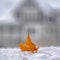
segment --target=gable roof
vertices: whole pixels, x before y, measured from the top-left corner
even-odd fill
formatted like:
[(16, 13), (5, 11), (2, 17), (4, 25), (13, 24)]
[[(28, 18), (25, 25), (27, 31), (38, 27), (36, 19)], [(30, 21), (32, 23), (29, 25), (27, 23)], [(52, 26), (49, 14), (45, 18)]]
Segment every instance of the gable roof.
[[(14, 14), (15, 19), (16, 19), (20, 21), (20, 19), (21, 19), (25, 21), (26, 20), (27, 22), (28, 20), (31, 21), (31, 20), (37, 20), (36, 18), (33, 18), (33, 16), (35, 16), (36, 14), (32, 13), (32, 17), (31, 14), (30, 14), (32, 11), (34, 12), (35, 11), (37, 13), (37, 17), (39, 15), (39, 13), (41, 13), (42, 10), (40, 9), (41, 7), (40, 8), (37, 2), (35, 2), (35, 0), (24, 0), (23, 3), (21, 4), (21, 6), (19, 5), (19, 7), (17, 7), (17, 9), (16, 8)], [(24, 12), (24, 11), (26, 11)], [(29, 16), (27, 17), (27, 16)], [(30, 12), (30, 13), (29, 12)], [(28, 18), (29, 17), (29, 18)]]

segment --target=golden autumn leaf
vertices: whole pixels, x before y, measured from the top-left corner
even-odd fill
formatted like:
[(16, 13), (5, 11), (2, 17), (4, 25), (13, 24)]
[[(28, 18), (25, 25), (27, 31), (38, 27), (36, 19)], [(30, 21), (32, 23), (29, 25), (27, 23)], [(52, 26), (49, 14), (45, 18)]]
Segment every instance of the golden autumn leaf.
[(38, 48), (36, 48), (36, 46), (31, 40), (31, 39), (29, 34), (29, 32), (25, 43), (20, 43), (19, 46), (22, 51), (26, 51), (37, 52)]

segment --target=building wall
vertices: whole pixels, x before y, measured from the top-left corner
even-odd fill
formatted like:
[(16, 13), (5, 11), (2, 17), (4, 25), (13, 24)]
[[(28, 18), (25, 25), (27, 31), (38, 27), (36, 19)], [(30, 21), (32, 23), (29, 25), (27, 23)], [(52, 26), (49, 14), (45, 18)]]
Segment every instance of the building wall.
[(60, 45), (60, 22), (59, 24), (60, 20), (60, 12), (56, 12), (55, 10), (53, 11), (49, 14), (48, 15), (44, 13), (40, 7), (38, 6), (39, 5), (33, 2), (32, 4), (32, 0), (26, 0), (26, 2), (25, 3), (14, 10), (13, 9), (14, 13), (13, 11), (13, 17), (18, 24), (14, 25), (13, 23), (13, 25), (1, 24), (0, 25), (0, 47), (18, 47), (18, 45), (20, 42), (24, 42), (26, 39), (27, 34), (29, 31), (33, 42), (35, 42), (37, 45), (42, 46), (49, 46), (56, 45)]
[[(31, 38), (33, 42), (35, 42), (38, 46), (51, 46), (51, 45), (60, 45), (59, 41), (60, 43), (59, 36), (60, 36), (60, 30), (59, 27), (57, 27), (55, 24), (51, 24), (51, 23), (45, 23), (45, 24), (43, 23), (41, 24), (41, 23), (34, 23), (31, 25), (31, 23), (25, 24), (23, 26), (20, 27), (20, 25), (9, 25), (7, 26), (7, 25), (2, 25), (0, 26), (0, 47), (18, 47), (19, 43), (24, 42), (26, 40), (26, 38), (28, 31), (30, 32)], [(32, 26), (33, 25), (33, 27)], [(29, 25), (30, 24), (30, 25)], [(27, 27), (27, 28), (26, 28)], [(34, 30), (34, 31), (33, 31)]]

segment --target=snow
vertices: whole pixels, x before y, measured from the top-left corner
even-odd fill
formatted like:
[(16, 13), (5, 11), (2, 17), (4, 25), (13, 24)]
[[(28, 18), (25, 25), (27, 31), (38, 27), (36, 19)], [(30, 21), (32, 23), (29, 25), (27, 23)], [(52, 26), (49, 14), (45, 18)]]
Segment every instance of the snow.
[(19, 48), (0, 48), (0, 60), (60, 60), (60, 47), (40, 47), (37, 53), (33, 53), (25, 51), (26, 52), (22, 52)]

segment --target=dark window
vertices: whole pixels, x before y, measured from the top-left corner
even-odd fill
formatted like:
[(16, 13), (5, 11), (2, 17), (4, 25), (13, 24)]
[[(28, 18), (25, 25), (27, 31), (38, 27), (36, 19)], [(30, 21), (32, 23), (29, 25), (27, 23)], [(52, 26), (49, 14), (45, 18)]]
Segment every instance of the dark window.
[(28, 28), (27, 32), (29, 32), (31, 34), (35, 34), (35, 29), (33, 28)]

